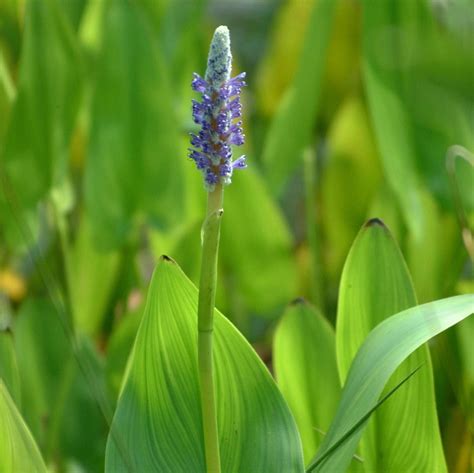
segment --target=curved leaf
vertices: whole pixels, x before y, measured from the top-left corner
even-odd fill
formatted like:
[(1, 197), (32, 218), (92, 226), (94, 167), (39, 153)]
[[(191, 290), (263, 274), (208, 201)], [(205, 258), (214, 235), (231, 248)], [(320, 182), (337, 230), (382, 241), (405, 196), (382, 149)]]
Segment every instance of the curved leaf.
[[(358, 350), (371, 330), (389, 316), (416, 305), (416, 298), (409, 273), (400, 250), (387, 229), (379, 219), (372, 219), (363, 227), (353, 245), (345, 264), (340, 287), (336, 335), (337, 357), (340, 374), (343, 381)], [(373, 415), (361, 445), (361, 452), (367, 471), (446, 471), (437, 417), (430, 355), (426, 345), (413, 353), (398, 369), (386, 387), (387, 391), (420, 365), (424, 367), (407, 385)]]
[(304, 43), (294, 81), (285, 94), (270, 126), (264, 147), (262, 158), (273, 194), (279, 194), (288, 176), (297, 166), (302, 155), (303, 149), (309, 144), (314, 125), (316, 120), (321, 81), (332, 22), (337, 1), (333, 0), (317, 0), (313, 8), (305, 36)]
[(0, 471), (5, 472), (18, 472), (47, 473), (47, 470), (37, 446), (33, 438), (9, 394), (2, 380), (0, 380)]
[[(197, 366), (197, 290), (175, 263), (163, 256), (157, 267), (149, 290), (147, 304), (128, 367), (127, 377), (118, 404), (112, 427), (124, 443), (118, 444), (109, 436), (106, 458), (106, 472), (117, 473), (124, 471), (164, 471), (200, 473), (205, 471)], [(215, 351), (216, 391), (222, 472), (303, 472), (303, 465), (301, 447), (298, 433), (290, 412), (270, 375), (255, 352), (229, 321), (215, 310)]]
[[(474, 294), (452, 297), (421, 305), (403, 311), (391, 317), (380, 324), (371, 332), (358, 352), (350, 368), (335, 418), (315, 458), (309, 467), (308, 471), (327, 472), (343, 472), (349, 464), (366, 425), (366, 421), (337, 449), (326, 457), (326, 453), (342, 437), (358, 423), (376, 404), (387, 382), (400, 364), (414, 351), (436, 335), (464, 319), (474, 312)], [(415, 444), (418, 439), (412, 437)], [(424, 365), (420, 371), (427, 369)]]
[(325, 433), (328, 428), (336, 410), (341, 390), (338, 378), (336, 361), (334, 329), (324, 317), (302, 299), (298, 299), (288, 307), (279, 324), (275, 334), (273, 349), (273, 361), (278, 384), (294, 415), (302, 439), (304, 455), (306, 462), (310, 460), (319, 446)]

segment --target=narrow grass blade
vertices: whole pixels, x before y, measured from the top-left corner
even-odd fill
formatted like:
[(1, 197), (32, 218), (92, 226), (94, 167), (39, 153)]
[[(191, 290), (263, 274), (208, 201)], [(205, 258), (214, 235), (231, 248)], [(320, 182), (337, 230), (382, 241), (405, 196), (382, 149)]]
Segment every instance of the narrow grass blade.
[[(308, 473), (313, 470), (335, 451), (364, 425), (372, 414), (400, 388), (406, 382), (422, 367), (420, 366), (404, 378), (375, 404), (375, 406), (368, 411), (358, 422), (343, 435), (329, 448), (326, 451), (318, 460), (313, 462), (307, 470)], [(354, 458), (363, 463), (362, 459), (354, 455)]]

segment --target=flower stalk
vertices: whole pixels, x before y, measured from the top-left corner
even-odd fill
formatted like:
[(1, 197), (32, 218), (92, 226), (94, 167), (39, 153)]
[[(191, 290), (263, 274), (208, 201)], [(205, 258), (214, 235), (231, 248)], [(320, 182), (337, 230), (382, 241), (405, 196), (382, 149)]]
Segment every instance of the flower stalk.
[(240, 91), (245, 84), (244, 80), (245, 74), (241, 74), (231, 79), (231, 63), (230, 38), (228, 28), (221, 25), (215, 32), (211, 43), (205, 79), (195, 73), (192, 83), (193, 90), (201, 94), (202, 101), (194, 100), (192, 109), (194, 122), (201, 127), (199, 134), (191, 133), (191, 146), (189, 156), (202, 173), (205, 187), (208, 192), (208, 200), (206, 218), (203, 225), (202, 240), (202, 251), (198, 306), (198, 363), (206, 469), (207, 473), (221, 473), (220, 457), (213, 370), (213, 322), (217, 277), (218, 252), (221, 220), (223, 212), (223, 191), (224, 185), (230, 184), (233, 170), (246, 167), (245, 156), (232, 161), (232, 146), (243, 145), (244, 139), (240, 120), (236, 122), (241, 116)]
[(206, 464), (208, 473), (220, 473), (220, 459), (215, 398), (213, 372), (213, 321), (217, 276), (218, 249), (219, 243), (221, 218), (223, 213), (223, 187), (220, 183), (208, 196), (207, 216), (203, 226), (202, 256), (198, 306), (198, 358), (201, 398), (201, 403)]

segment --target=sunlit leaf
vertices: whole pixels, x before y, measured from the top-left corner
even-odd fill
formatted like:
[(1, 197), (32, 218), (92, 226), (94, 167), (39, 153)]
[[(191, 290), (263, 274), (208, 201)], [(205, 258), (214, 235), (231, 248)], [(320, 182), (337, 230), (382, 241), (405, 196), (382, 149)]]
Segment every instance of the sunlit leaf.
[(7, 127), (10, 112), (15, 93), (15, 89), (2, 51), (0, 51), (0, 112), (2, 116), (2, 119), (0, 123), (0, 151), (2, 148), (4, 135)]
[[(321, 224), (325, 237), (325, 250), (323, 254), (326, 272), (331, 283), (335, 287), (338, 283), (345, 258), (360, 227), (360, 222), (365, 218), (369, 204), (380, 183), (382, 176), (380, 164), (367, 110), (361, 99), (356, 95), (345, 100), (336, 113), (328, 131), (328, 155), (320, 185), (322, 202), (322, 208), (327, 218), (323, 218)], [(352, 192), (341, 192), (341, 188), (350, 188)], [(354, 140), (355, 135), (358, 139)]]
[[(368, 336), (353, 361), (346, 380), (337, 412), (329, 430), (316, 456), (308, 470), (322, 472), (345, 471), (351, 460), (366, 424), (357, 429), (352, 436), (322, 462), (319, 461), (334, 444), (359, 422), (361, 418), (375, 406), (387, 382), (400, 364), (412, 353), (424, 343), (441, 332), (464, 319), (474, 312), (474, 295), (463, 295), (440, 300), (411, 308), (394, 315), (377, 326)], [(417, 377), (414, 377), (387, 402), (393, 401)], [(445, 471), (445, 464), (437, 465), (435, 458), (432, 471)], [(407, 438), (417, 445), (419, 437), (407, 434)], [(421, 471), (415, 466), (409, 465), (406, 471)], [(420, 373), (428, 367), (422, 365)]]
[[(345, 264), (339, 292), (336, 340), (338, 364), (342, 380), (345, 381), (351, 362), (370, 331), (389, 316), (416, 305), (416, 297), (406, 265), (396, 243), (380, 220), (374, 219), (369, 221), (359, 234), (353, 245)], [(368, 470), (385, 471), (392, 469), (396, 471), (444, 471), (445, 466), (437, 417), (430, 355), (427, 347), (422, 347), (407, 359), (394, 375), (386, 387), (388, 391), (401, 379), (420, 366), (424, 367), (396, 396), (377, 411), (369, 424), (361, 445), (361, 454)], [(416, 435), (417, 443), (412, 441)]]
[(299, 61), (299, 65), (294, 80), (282, 99), (268, 131), (263, 151), (262, 159), (272, 192), (276, 194), (280, 193), (285, 182), (301, 161), (302, 150), (309, 144), (316, 120), (321, 81), (329, 36), (331, 30), (336, 1), (332, 0), (318, 0), (313, 8), (305, 36), (303, 49)]
[(292, 239), (290, 232), (281, 212), (269, 193), (259, 175), (247, 169), (246, 172), (236, 176), (231, 186), (226, 190), (221, 240), (221, 262), (236, 279), (236, 290), (245, 297), (248, 308), (261, 313), (272, 310), (295, 297), (297, 277), (295, 264), (291, 257)]
[(48, 473), (40, 453), (28, 428), (23, 420), (2, 380), (0, 380), (0, 471), (5, 472), (17, 472)]
[[(149, 290), (147, 304), (137, 337), (111, 431), (124, 441), (116, 443), (110, 436), (106, 456), (106, 471), (116, 473), (130, 469), (138, 471), (162, 471), (205, 472), (197, 366), (197, 290), (175, 263), (163, 256), (156, 270)], [(215, 358), (217, 406), (222, 472), (303, 472), (301, 445), (294, 421), (282, 397), (267, 370), (245, 340), (227, 320), (216, 310), (215, 315)]]
[[(403, 216), (414, 238), (418, 239), (429, 232), (419, 191), (419, 187), (427, 185), (448, 205), (450, 200), (449, 181), (441, 177), (445, 174), (445, 155), (448, 147), (456, 143), (470, 148), (474, 144), (472, 131), (470, 105), (472, 101), (472, 88), (469, 88), (470, 66), (473, 60), (472, 48), (456, 40), (456, 35), (442, 27), (435, 16), (434, 4), (420, 0), (402, 0), (395, 3), (388, 0), (375, 2), (366, 1), (363, 9), (364, 15), (363, 21), (364, 81), (386, 177), (399, 200)], [(472, 203), (473, 171), (463, 174), (461, 183), (465, 204)]]
[(324, 317), (303, 300), (298, 299), (288, 307), (279, 324), (275, 336), (273, 350), (273, 360), (277, 382), (294, 415), (302, 439), (304, 455), (306, 463), (310, 460), (319, 446), (334, 416), (341, 391), (337, 371), (334, 330)]
[(76, 327), (88, 334), (95, 335), (101, 327), (110, 297), (117, 279), (121, 260), (119, 251), (99, 249), (94, 241), (90, 224), (86, 215), (82, 217), (74, 245), (71, 252), (71, 264), (74, 269), (71, 275), (71, 288), (70, 286), (72, 309)]

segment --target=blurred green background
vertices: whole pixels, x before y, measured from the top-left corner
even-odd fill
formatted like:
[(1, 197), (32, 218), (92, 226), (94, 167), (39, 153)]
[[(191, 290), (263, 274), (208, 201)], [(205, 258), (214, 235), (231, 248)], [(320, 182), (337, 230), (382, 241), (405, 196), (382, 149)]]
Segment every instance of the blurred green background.
[[(61, 471), (101, 471), (107, 428), (99, 410), (115, 402), (127, 357), (136, 333), (152, 269), (160, 254), (172, 255), (195, 283), (199, 274), (200, 232), (206, 198), (201, 177), (187, 157), (188, 133), (194, 130), (190, 109), (192, 72), (204, 73), (209, 40), (218, 24), (230, 26), (235, 72), (246, 71), (248, 86), (243, 93), (244, 125), (249, 169), (238, 173), (226, 191), (220, 255), (218, 305), (271, 364), (270, 340), (277, 320), (287, 303), (304, 295), (334, 322), (340, 273), (352, 241), (366, 218), (379, 217), (386, 223), (400, 245), (415, 283), (419, 303), (473, 290), (470, 230), (474, 221), (474, 6), (471, 0), (258, 0), (235, 1), (149, 0), (0, 0), (0, 330), (10, 340), (12, 327), (19, 368), (18, 403), (45, 457)], [(432, 343), (439, 414), (450, 472), (468, 472), (473, 433), (472, 404), (473, 368), (472, 321), (467, 321)], [(77, 356), (85, 358), (86, 371), (77, 368)], [(79, 334), (80, 346), (77, 350), (72, 332)]]

